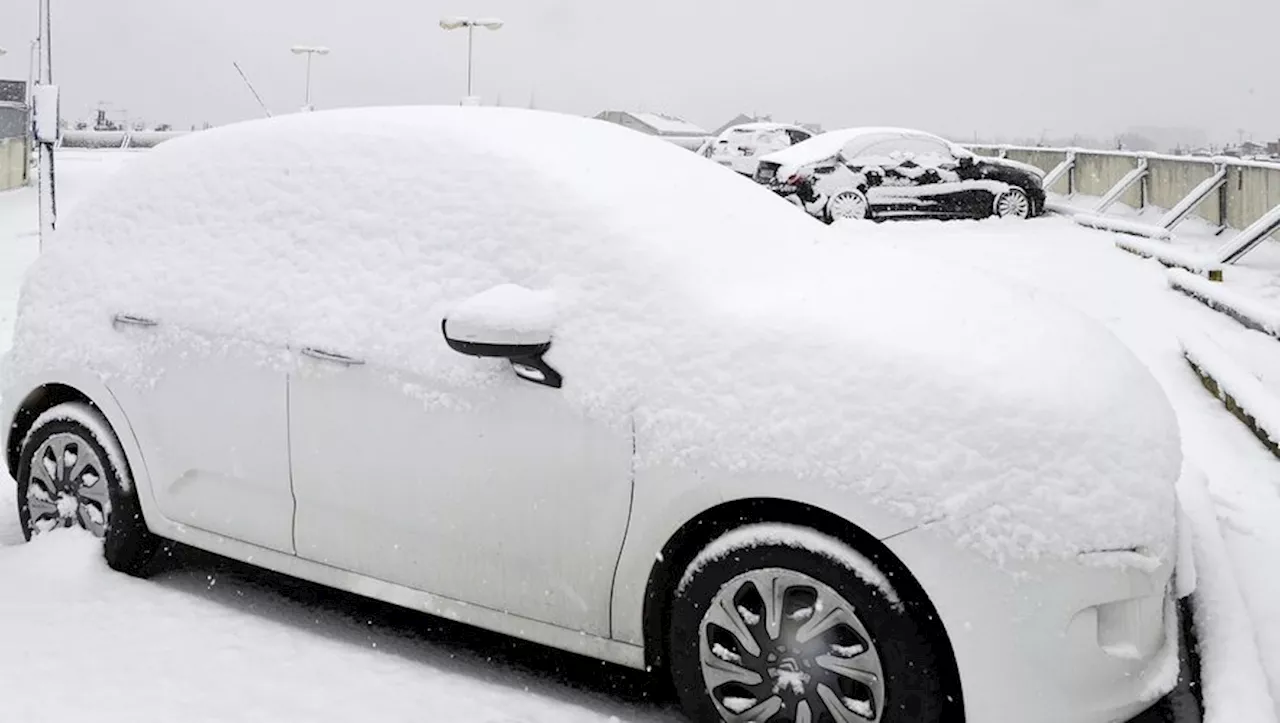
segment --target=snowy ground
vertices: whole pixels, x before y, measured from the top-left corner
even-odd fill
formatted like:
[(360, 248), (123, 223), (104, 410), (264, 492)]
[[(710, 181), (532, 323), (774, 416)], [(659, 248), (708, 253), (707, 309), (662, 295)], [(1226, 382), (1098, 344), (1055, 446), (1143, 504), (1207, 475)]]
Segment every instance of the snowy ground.
[[(91, 540), (68, 533), (20, 546), (11, 484), (0, 484), (0, 705), (13, 720), (347, 721), (365, 718), (374, 709), (382, 721), (437, 720), (503, 723), (526, 721), (674, 721), (680, 718), (647, 676), (425, 617), (193, 552), (183, 552), (180, 566), (145, 583), (112, 573), (102, 566)], [(1167, 289), (1162, 266), (1117, 251), (1106, 234), (1079, 228), (1063, 218), (1027, 222), (846, 224), (851, 242), (903, 245), (947, 258), (959, 268), (974, 264), (1055, 297), (1102, 321), (1150, 367), (1164, 386), (1181, 419), (1187, 456), (1207, 475), (1207, 490), (1189, 488), (1183, 497), (1206, 536), (1196, 554), (1203, 562), (1201, 587), (1214, 602), (1198, 622), (1213, 638), (1206, 640), (1206, 693), (1211, 723), (1276, 721), (1280, 693), (1280, 580), (1272, 573), (1280, 548), (1280, 463), (1201, 386), (1180, 355), (1178, 336), (1203, 332), (1233, 350), (1255, 344), (1235, 322)], [(19, 278), (37, 251), (34, 194), (28, 189), (0, 195), (0, 352), (8, 346)], [(106, 151), (64, 152), (59, 169), (64, 213), (71, 213), (84, 188), (106, 177), (133, 154)], [(1280, 264), (1270, 268), (1271, 249), (1245, 275), (1253, 289), (1280, 288)], [(89, 651), (96, 664), (71, 657)]]

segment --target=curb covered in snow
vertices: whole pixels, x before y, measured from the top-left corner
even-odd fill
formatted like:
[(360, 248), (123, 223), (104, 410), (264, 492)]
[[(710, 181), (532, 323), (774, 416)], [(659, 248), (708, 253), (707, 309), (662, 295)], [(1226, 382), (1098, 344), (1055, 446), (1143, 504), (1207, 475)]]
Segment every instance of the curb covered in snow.
[(1182, 336), (1181, 341), (1185, 357), (1200, 377), (1206, 388), (1224, 402), (1229, 411), (1243, 422), (1273, 454), (1280, 458), (1280, 401), (1264, 388), (1260, 382), (1237, 364), (1216, 344), (1206, 336)]
[(1172, 247), (1168, 243), (1133, 237), (1116, 238), (1115, 243), (1117, 248), (1145, 258), (1153, 258), (1167, 266), (1183, 269), (1193, 273), (1206, 276), (1212, 281), (1221, 281), (1223, 271), (1220, 265), (1208, 257)]
[(1274, 706), (1249, 612), (1235, 575), (1205, 478), (1202, 473), (1184, 476), (1178, 486), (1179, 499), (1193, 528), (1192, 538), (1197, 574), (1197, 587), (1191, 598), (1195, 635), (1201, 670), (1201, 690), (1203, 697), (1205, 720), (1217, 723), (1275, 723)]
[(1226, 314), (1247, 327), (1280, 339), (1280, 308), (1273, 308), (1237, 292), (1206, 280), (1199, 276), (1177, 268), (1169, 270), (1168, 276), (1171, 287), (1203, 303), (1213, 309)]

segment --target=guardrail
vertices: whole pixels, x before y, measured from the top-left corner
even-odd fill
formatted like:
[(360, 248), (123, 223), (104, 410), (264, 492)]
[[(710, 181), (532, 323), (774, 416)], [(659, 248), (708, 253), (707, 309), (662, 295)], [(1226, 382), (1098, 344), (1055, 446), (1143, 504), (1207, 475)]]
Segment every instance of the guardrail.
[(121, 149), (134, 148), (151, 148), (162, 142), (188, 134), (191, 131), (123, 131), (64, 130), (58, 143), (58, 147), (81, 148)]
[[(967, 146), (977, 154), (1009, 158), (1036, 166), (1046, 172), (1046, 190), (1069, 197), (1077, 195), (1098, 196), (1100, 201), (1077, 220), (1087, 226), (1167, 240), (1175, 227), (1193, 215), (1206, 220), (1221, 233), (1229, 229), (1242, 230), (1214, 256), (1217, 264), (1233, 263), (1265, 240), (1280, 232), (1280, 164), (1221, 157), (1198, 157), (1116, 151), (975, 144)], [(1167, 211), (1154, 226), (1103, 216), (1117, 202), (1139, 209), (1153, 206)]]

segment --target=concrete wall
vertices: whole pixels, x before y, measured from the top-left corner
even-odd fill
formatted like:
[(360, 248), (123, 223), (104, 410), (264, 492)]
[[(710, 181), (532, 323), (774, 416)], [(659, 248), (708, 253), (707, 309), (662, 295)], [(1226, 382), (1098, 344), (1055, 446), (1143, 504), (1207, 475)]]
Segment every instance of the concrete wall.
[(5, 138), (0, 140), (0, 192), (20, 187), (26, 184), (28, 164), (28, 159), (25, 138)]
[[(1185, 158), (1147, 154), (1149, 174), (1145, 184), (1145, 196), (1141, 184), (1129, 190), (1119, 201), (1135, 208), (1149, 206), (1167, 210), (1176, 205), (1197, 186), (1215, 173), (1218, 160), (1228, 165), (1227, 183), (1221, 195), (1226, 205), (1221, 204), (1219, 193), (1212, 194), (1199, 205), (1194, 214), (1215, 225), (1224, 224), (1235, 230), (1243, 230), (1275, 207), (1280, 207), (1280, 165), (1237, 161), (1230, 159)], [(1071, 192), (1093, 196), (1103, 196), (1130, 171), (1138, 166), (1138, 155), (1111, 151), (1076, 151), (1077, 160)], [(981, 155), (997, 155), (1003, 151), (1007, 158), (1031, 164), (1048, 173), (1064, 159), (1069, 151), (1065, 149), (985, 146), (975, 146), (970, 149)], [(1069, 193), (1067, 178), (1063, 177), (1050, 191), (1061, 194)]]

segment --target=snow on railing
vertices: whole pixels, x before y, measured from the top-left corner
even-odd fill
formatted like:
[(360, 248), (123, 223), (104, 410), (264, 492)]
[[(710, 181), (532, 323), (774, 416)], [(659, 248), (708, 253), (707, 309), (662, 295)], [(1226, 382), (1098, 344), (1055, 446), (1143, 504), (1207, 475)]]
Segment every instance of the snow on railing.
[[(1073, 216), (1082, 226), (1165, 242), (1172, 240), (1174, 228), (1194, 214), (1217, 226), (1219, 234), (1230, 229), (1241, 229), (1214, 254), (1190, 261), (1164, 243), (1167, 253), (1156, 244), (1141, 242), (1117, 242), (1119, 247), (1185, 268), (1215, 268), (1234, 263), (1280, 231), (1280, 163), (1222, 156), (1189, 156), (1116, 150), (985, 144), (967, 144), (975, 152), (1037, 163), (1047, 172), (1046, 189), (1066, 190), (1067, 204), (1055, 199), (1047, 205), (1053, 210)], [(1133, 208), (1159, 207), (1167, 209), (1157, 223), (1143, 223), (1106, 214), (1109, 207), (1125, 198)], [(1075, 208), (1068, 201), (1079, 193), (1104, 199), (1092, 209)]]

